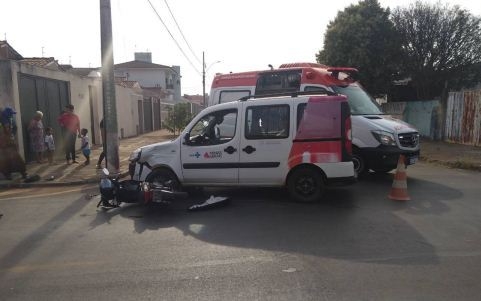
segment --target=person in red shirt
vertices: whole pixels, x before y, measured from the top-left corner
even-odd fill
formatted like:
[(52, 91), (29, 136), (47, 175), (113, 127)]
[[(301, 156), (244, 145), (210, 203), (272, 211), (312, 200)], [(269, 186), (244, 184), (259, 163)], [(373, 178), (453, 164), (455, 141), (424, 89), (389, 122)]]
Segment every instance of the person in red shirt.
[(75, 155), (75, 145), (77, 137), (80, 137), (80, 123), (79, 118), (74, 112), (74, 107), (71, 103), (65, 106), (65, 111), (59, 116), (57, 120), (59, 124), (62, 128), (64, 133), (65, 141), (65, 152), (66, 156), (67, 164), (71, 164), (71, 159), (73, 163), (77, 163)]

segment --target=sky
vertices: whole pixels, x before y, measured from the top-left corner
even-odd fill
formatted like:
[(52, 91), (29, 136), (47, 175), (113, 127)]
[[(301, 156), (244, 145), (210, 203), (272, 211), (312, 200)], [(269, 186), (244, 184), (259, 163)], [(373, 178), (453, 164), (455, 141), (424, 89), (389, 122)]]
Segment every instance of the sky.
[[(276, 67), (283, 63), (302, 62), (315, 62), (315, 54), (322, 49), (324, 33), (329, 22), (334, 20), (338, 12), (353, 4), (357, 4), (359, 0), (300, 0), (294, 1), (250, 0), (235, 1), (229, 0), (111, 0), (114, 64), (133, 61), (135, 52), (151, 52), (153, 63), (170, 66), (177, 65), (181, 67), (182, 85), (182, 94), (202, 94), (202, 57), (204, 52), (206, 71), (206, 90), (208, 94), (214, 74), (268, 69), (269, 63)], [(63, 64), (70, 64), (76, 67), (101, 67), (100, 28), (100, 0), (1, 0), (0, 40), (5, 40), (24, 57), (53, 57)], [(474, 0), (451, 0), (441, 2), (451, 5), (458, 5), (477, 16), (481, 16), (481, 4)], [(408, 7), (414, 0), (378, 0), (383, 8)], [(424, 0), (433, 4), (437, 0)]]

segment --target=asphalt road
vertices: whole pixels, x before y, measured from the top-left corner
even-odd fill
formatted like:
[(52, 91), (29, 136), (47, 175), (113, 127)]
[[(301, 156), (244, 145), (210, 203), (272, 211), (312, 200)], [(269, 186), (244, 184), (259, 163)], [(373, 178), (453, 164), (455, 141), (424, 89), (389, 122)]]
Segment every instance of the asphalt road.
[(330, 189), (320, 204), (301, 204), (289, 202), (283, 190), (269, 189), (241, 189), (215, 192), (231, 195), (231, 202), (222, 208), (193, 212), (185, 210), (192, 204), (202, 202), (205, 198), (191, 199), (168, 206), (147, 207), (132, 205), (106, 212), (95, 208), (98, 198), (86, 199), (87, 194), (96, 193), (96, 188), (83, 188), (66, 187), (67, 193), (58, 188), (0, 191), (0, 275), (0, 299), (5, 300), (458, 300), (478, 300), (481, 295), (481, 173), (447, 168), (420, 163), (407, 169), (410, 201), (402, 202), (390, 201), (387, 196), (392, 186), (392, 175), (370, 176), (352, 186)]

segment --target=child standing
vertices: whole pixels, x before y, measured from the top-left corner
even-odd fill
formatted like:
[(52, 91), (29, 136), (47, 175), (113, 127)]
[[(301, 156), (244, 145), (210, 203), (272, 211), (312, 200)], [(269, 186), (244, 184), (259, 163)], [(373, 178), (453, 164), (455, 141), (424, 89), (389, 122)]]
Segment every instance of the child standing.
[(88, 134), (88, 130), (84, 128), (82, 128), (81, 131), (81, 148), (82, 152), (86, 159), (87, 160), (83, 163), (86, 165), (89, 165), (90, 163), (90, 152), (91, 154), (89, 139)]
[(46, 148), (47, 156), (49, 164), (53, 164), (53, 157), (55, 150), (55, 144), (53, 135), (53, 131), (51, 127), (47, 127), (45, 131), (46, 134), (44, 140)]

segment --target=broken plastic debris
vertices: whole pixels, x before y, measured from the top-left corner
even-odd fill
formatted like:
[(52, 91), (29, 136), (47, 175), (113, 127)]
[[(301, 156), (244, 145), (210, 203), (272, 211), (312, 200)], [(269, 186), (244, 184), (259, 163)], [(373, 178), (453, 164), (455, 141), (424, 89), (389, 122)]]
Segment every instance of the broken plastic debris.
[(196, 210), (210, 207), (214, 207), (215, 205), (220, 204), (224, 202), (230, 198), (226, 197), (214, 197), (212, 194), (209, 199), (207, 199), (204, 203), (200, 204), (192, 205), (194, 206), (189, 207), (189, 210)]

